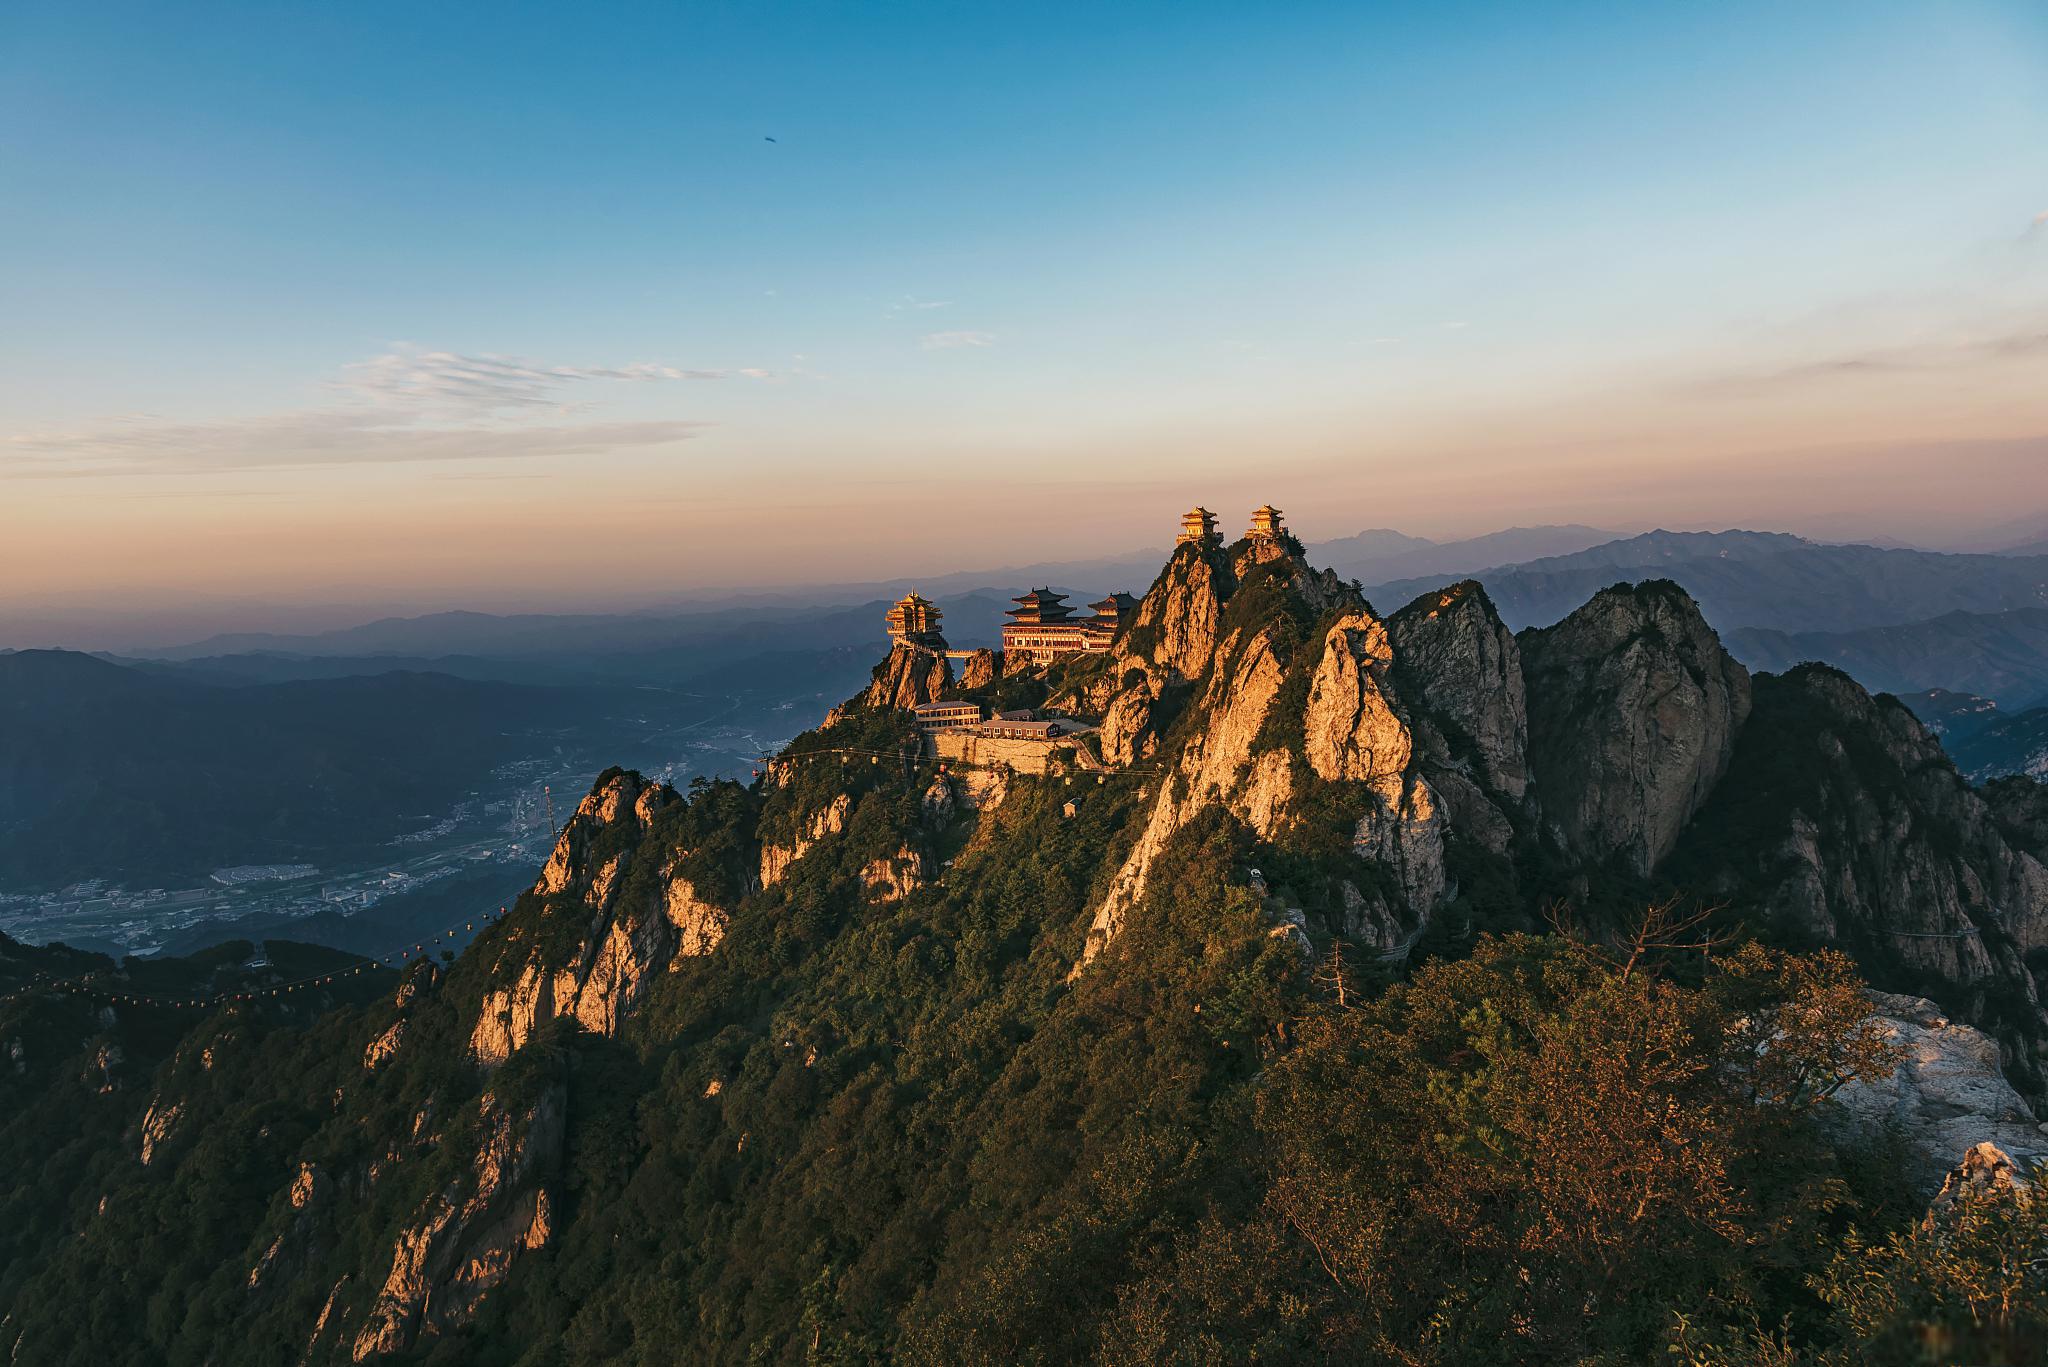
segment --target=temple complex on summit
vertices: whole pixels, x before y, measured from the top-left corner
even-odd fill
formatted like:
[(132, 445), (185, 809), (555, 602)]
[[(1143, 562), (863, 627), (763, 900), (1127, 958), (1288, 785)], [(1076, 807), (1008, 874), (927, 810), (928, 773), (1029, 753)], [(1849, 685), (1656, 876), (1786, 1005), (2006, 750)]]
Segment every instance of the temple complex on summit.
[[(1108, 651), (1121, 624), (1140, 600), (1121, 591), (1089, 605), (1092, 615), (1076, 616), (1066, 597), (1047, 586), (1014, 598), (1001, 632), (1004, 668), (1045, 664), (1067, 656)], [(934, 603), (912, 591), (891, 607), (887, 615), (889, 637), (894, 643), (918, 646), (962, 658), (979, 652), (950, 649), (940, 630), (941, 611)], [(1215, 514), (1199, 505), (1183, 515), (1175, 544), (1212, 548), (1222, 544)], [(1272, 544), (1287, 536), (1280, 510), (1268, 504), (1253, 511), (1247, 540)]]

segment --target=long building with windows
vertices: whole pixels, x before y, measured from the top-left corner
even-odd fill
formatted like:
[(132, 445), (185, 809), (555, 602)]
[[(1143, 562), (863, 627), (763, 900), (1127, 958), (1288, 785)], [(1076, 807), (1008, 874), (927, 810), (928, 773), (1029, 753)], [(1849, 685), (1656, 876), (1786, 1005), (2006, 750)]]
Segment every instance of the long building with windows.
[(1119, 625), (1137, 601), (1131, 594), (1117, 593), (1090, 605), (1093, 615), (1078, 618), (1061, 594), (1046, 588), (1036, 589), (1012, 601), (1018, 605), (1007, 611), (1009, 619), (1002, 629), (1004, 660), (1036, 664), (1047, 663), (1068, 655), (1108, 651)]

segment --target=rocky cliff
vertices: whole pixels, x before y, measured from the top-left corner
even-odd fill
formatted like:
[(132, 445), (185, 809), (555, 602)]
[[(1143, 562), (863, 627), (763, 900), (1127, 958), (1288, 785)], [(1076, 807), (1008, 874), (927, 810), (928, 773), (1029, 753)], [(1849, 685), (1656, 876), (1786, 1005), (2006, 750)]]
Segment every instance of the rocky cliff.
[(1935, 997), (1947, 1010), (1996, 1036), (2017, 1079), (2037, 1099), (2043, 1095), (2042, 1050), (2047, 1031), (2035, 968), (2048, 944), (2048, 829), (2033, 785), (1979, 791), (1961, 780), (1936, 741), (1904, 706), (1889, 698), (1874, 698), (1846, 676), (1822, 665), (1758, 679), (1755, 714), (1739, 740), (1723, 791), (1688, 832), (1672, 876), (1733, 905), (1753, 908), (1783, 935), (1849, 947), (1877, 986)]
[[(1722, 926), (1792, 947), (1845, 946), (1874, 983), (1902, 1068), (1837, 1096), (1837, 1111), (1916, 1138), (1923, 1182), (1984, 1141), (2029, 1162), (2044, 1029), (2033, 968), (2048, 961), (2048, 796), (2026, 779), (1973, 789), (1904, 710), (1823, 669), (1749, 679), (1671, 585), (1611, 588), (1551, 629), (1513, 635), (1477, 584), (1449, 585), (1386, 615), (1279, 539), (1176, 550), (1106, 654), (1040, 667), (898, 647), (826, 730), (797, 737), (756, 784), (668, 785), (609, 770), (574, 811), (528, 893), (447, 970), (424, 963), (359, 995), (183, 1016), (46, 993), (30, 1010), (0, 996), (0, 1159), (29, 1175), (0, 1196), (0, 1345), (23, 1361), (832, 1360), (1151, 1360), (1167, 1350), (1132, 1346), (1178, 1278), (1199, 1281), (1203, 1315), (1269, 1313), (1218, 1361), (1284, 1346), (1332, 1285), (1318, 1254), (1277, 1275), (1301, 1241), (1268, 1200), (1275, 1107), (1306, 1106), (1281, 1134), (1303, 1148), (1347, 1117), (1400, 1036), (1428, 1068), (1477, 1068), (1532, 1006), (1513, 972), (1480, 995), (1490, 1006), (1403, 1019), (1417, 983), (1454, 981), (1484, 930), (1536, 928), (1558, 902), (1581, 933), (1571, 964), (1602, 963), (1627, 914), (1660, 895), (1719, 906)], [(1022, 739), (927, 746), (901, 708), (939, 694), (1052, 707), (1100, 729), (1052, 749)], [(1401, 1185), (1371, 1220), (1343, 1207), (1325, 1232), (1360, 1240), (1419, 1209), (1459, 1212), (1484, 1231), (1520, 1198)], [(1432, 1136), (1493, 1104), (1461, 1082), (1431, 1100), (1450, 1108), (1343, 1158), (1455, 1160)], [(32, 954), (0, 938), (0, 995), (55, 971), (119, 973), (125, 991), (157, 969)], [(1334, 1048), (1364, 1001), (1387, 1004), (1357, 1047)], [(1354, 1268), (1399, 1267), (1382, 1249), (1349, 1248)], [(1337, 1166), (1301, 1180), (1351, 1201)], [(1654, 1147), (1632, 1182), (1679, 1160)], [(1276, 1081), (1321, 1046), (1319, 1071)]]
[(1638, 874), (1649, 874), (1675, 846), (1680, 833), (1727, 770), (1735, 739), (1750, 709), (1750, 681), (1682, 590), (1666, 580), (1606, 589), (1554, 627), (1525, 632), (1520, 640), (1527, 694), (1530, 761), (1544, 826), (1561, 848), (1586, 861), (1613, 861)]
[[(503, 1063), (548, 1019), (566, 1015), (601, 1036), (615, 1034), (654, 976), (667, 969), (676, 957), (711, 953), (722, 939), (730, 912), (705, 895), (687, 849), (649, 839), (663, 811), (678, 801), (674, 790), (619, 771), (600, 781), (565, 826), (533, 892), (549, 908), (546, 919), (513, 927), (492, 949), (491, 973), (505, 984), (486, 993), (471, 1036), (473, 1054), (485, 1064)], [(566, 920), (578, 928), (566, 942), (556, 927)]]

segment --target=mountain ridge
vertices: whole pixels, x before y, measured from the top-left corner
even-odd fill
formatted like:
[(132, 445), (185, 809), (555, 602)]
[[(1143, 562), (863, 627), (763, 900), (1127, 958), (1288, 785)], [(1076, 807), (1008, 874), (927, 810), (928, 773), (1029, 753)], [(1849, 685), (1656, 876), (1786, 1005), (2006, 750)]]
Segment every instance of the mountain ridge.
[[(2024, 1138), (2048, 1032), (2032, 965), (2048, 942), (2048, 800), (2026, 779), (1971, 789), (1911, 713), (1821, 666), (1751, 678), (1676, 582), (1604, 587), (1554, 626), (1512, 633), (1481, 582), (1436, 587), (1384, 615), (1285, 535), (1176, 549), (1106, 651), (1033, 668), (898, 643), (864, 690), (785, 748), (755, 781), (669, 786), (616, 767), (597, 776), (529, 891), (446, 967), (420, 961), (387, 996), (288, 1019), (237, 1000), (173, 1027), (151, 1006), (33, 993), (4, 1004), (0, 1033), (35, 1040), (33, 1085), (0, 1076), (0, 1159), (40, 1177), (10, 1194), (0, 1293), (22, 1359), (425, 1360), (1157, 1360), (1196, 1342), (1215, 1360), (1379, 1357), (1455, 1323), (1443, 1361), (1643, 1359), (1670, 1346), (1675, 1312), (1712, 1318), (1729, 1300), (1818, 1316), (1831, 1225), (1775, 1176), (1789, 1163), (1879, 1229), (1920, 1219), (1880, 1161), (1823, 1137), (1817, 1117), (1854, 1118), (1791, 1072), (1750, 1072), (1819, 1018), (1842, 1084), (1883, 1075), (1872, 1001), (1824, 943), (1855, 947), (1876, 986), (1916, 993), (1896, 1009), (2005, 1065), (2012, 1082), (1977, 1121)], [(1739, 938), (1671, 980), (1622, 962), (1642, 909), (1693, 895)], [(1077, 735), (942, 752), (902, 708), (930, 698), (1049, 710)], [(1544, 1229), (1589, 1230), (1660, 1292), (1622, 1297)], [(142, 1070), (92, 1072), (90, 1058), (139, 1020), (165, 1032)], [(1702, 1224), (1679, 1192), (1749, 1192)], [(1757, 1247), (1789, 1260), (1791, 1292), (1753, 1278)], [(72, 1287), (98, 1287), (108, 1312), (79, 1315)], [(162, 1232), (180, 1209), (204, 1214), (177, 1240)], [(1939, 1144), (1975, 1123), (1946, 1107)]]

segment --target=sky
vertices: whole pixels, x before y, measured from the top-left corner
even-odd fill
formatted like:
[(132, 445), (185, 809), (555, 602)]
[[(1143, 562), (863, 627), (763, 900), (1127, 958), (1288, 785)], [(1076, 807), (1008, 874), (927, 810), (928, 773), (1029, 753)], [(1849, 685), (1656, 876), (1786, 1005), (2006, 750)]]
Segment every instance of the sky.
[(221, 4), (11, 0), (0, 29), (0, 603), (86, 610), (208, 601), (480, 608), (602, 606), (720, 588), (867, 579), (1096, 555), (1167, 543), (1183, 508), (1279, 504), (1307, 540), (1383, 525), (1440, 539), (1530, 523), (1769, 529), (1957, 547), (2048, 524), (2048, 8), (2036, 3), (1609, 5), (914, 4)]

